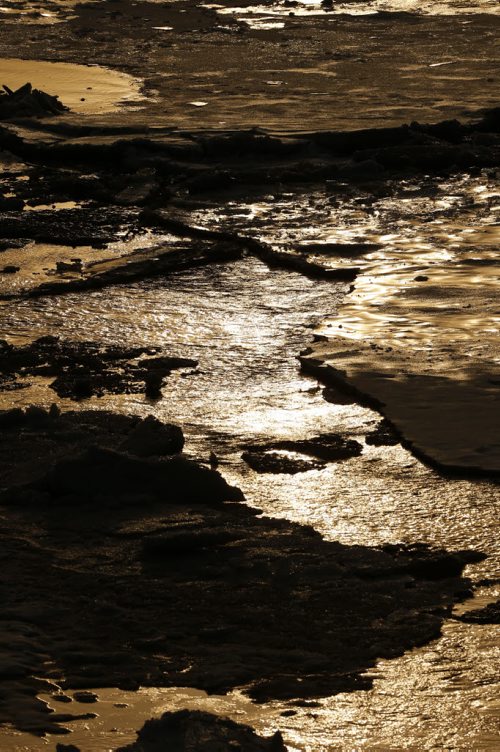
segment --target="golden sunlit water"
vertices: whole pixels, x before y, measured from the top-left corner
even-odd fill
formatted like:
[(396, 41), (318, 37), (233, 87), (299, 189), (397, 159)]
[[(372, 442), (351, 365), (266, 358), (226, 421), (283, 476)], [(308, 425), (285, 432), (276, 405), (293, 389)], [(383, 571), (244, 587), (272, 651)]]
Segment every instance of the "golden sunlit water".
[[(481, 13), (498, 14), (500, 10), (497, 0), (373, 0), (350, 2), (336, 2), (328, 5), (317, 0), (300, 0), (293, 8), (293, 16), (306, 17), (316, 14), (322, 15), (326, 12), (331, 15), (369, 16), (384, 13), (407, 13), (421, 15), (441, 15), (445, 16), (466, 15)], [(283, 24), (278, 25), (277, 17), (287, 17), (290, 13), (290, 6), (283, 5), (277, 2), (262, 4), (251, 4), (240, 7), (215, 3), (206, 4), (206, 7), (215, 9), (222, 15), (233, 15), (248, 24), (250, 28), (280, 28)]]
[[(493, 399), (498, 399), (500, 310), (498, 301), (499, 181), (494, 169), (462, 175), (458, 168), (453, 178), (405, 180), (376, 196), (369, 188), (350, 192), (348, 175), (340, 191), (337, 178), (322, 189), (285, 191), (280, 185), (256, 199), (211, 200), (186, 213), (189, 223), (247, 234), (269, 244), (274, 251), (333, 269), (356, 267), (359, 271), (351, 291), (346, 283), (311, 279), (290, 270), (272, 269), (254, 256), (97, 291), (33, 298), (23, 297), (43, 282), (73, 280), (84, 270), (117, 267), (138, 250), (151, 255), (178, 242), (173, 236), (145, 233), (97, 248), (34, 243), (1, 252), (3, 263), (22, 267), (17, 275), (0, 277), (0, 325), (2, 336), (17, 345), (54, 332), (68, 340), (161, 347), (168, 354), (198, 359), (195, 374), (175, 372), (164, 382), (163, 397), (155, 402), (137, 394), (92, 398), (81, 403), (58, 399), (62, 409), (105, 409), (143, 416), (150, 414), (183, 427), (187, 454), (205, 461), (215, 451), (223, 477), (244, 491), (247, 502), (268, 515), (311, 525), (327, 539), (366, 546), (418, 541), (441, 548), (482, 550), (488, 557), (465, 572), (477, 587), (475, 598), (455, 609), (455, 615), (500, 598), (499, 482), (492, 479), (448, 478), (426, 466), (401, 445), (376, 447), (365, 444), (365, 435), (377, 425), (381, 416), (366, 406), (324, 400), (322, 384), (300, 372), (298, 354), (316, 339), (340, 339), (346, 360), (353, 360), (351, 346), (374, 345), (369, 358), (359, 356), (352, 368), (398, 378), (401, 373), (447, 377), (452, 385), (467, 384), (481, 372)], [(303, 706), (280, 702), (255, 705), (239, 690), (220, 698), (187, 688), (143, 688), (136, 692), (97, 688), (96, 719), (71, 722), (72, 734), (62, 740), (89, 752), (105, 752), (135, 739), (137, 729), (151, 716), (186, 707), (201, 708), (250, 724), (266, 735), (280, 728), (290, 752), (382, 752), (442, 750), (462, 752), (500, 750), (500, 643), (497, 624), (468, 624), (449, 618), (439, 639), (393, 660), (381, 660), (371, 672), (373, 690), (337, 694)], [(370, 0), (324, 6), (314, 0), (304, 0), (295, 6), (276, 2), (261, 4), (205, 4), (223, 19), (231, 15), (258, 33), (279, 31), (309, 16), (333, 17), (329, 33), (339, 16), (463, 16), (464, 35), (471, 16), (500, 13), (498, 0)], [(118, 114), (123, 104), (142, 105), (139, 80), (99, 66), (1, 59), (1, 71), (12, 88), (27, 81), (57, 96), (78, 115)], [(362, 114), (340, 109), (336, 117), (347, 124), (400, 122), (416, 72), (425, 70), (434, 88), (426, 105), (454, 109), (456, 102), (445, 100), (449, 80), (468, 82), (470, 59), (437, 43), (421, 57), (418, 50), (396, 67), (404, 89), (378, 102), (367, 77), (351, 90)], [(255, 473), (240, 459), (246, 443), (310, 437), (321, 432), (337, 432), (364, 444), (361, 456), (292, 476)], [(298, 59), (300, 45), (291, 51), (286, 66), (267, 59), (254, 73), (276, 97), (256, 93), (253, 79), (238, 66), (233, 100), (241, 107), (292, 108), (305, 77), (318, 83), (318, 98), (336, 89), (339, 57), (325, 50), (309, 66)], [(0, 24), (19, 18), (48, 27), (72, 19), (75, 0), (0, 1)], [(217, 96), (225, 103), (228, 98), (219, 87), (212, 91), (192, 70), (187, 87), (178, 86), (183, 109), (208, 114)], [(0, 408), (55, 402), (48, 378), (32, 378), (26, 389), (0, 394)], [(0, 749), (6, 752), (38, 752), (55, 749), (56, 737), (40, 739), (9, 729), (0, 730)], [(151, 26), (168, 40), (159, 76), (178, 85), (171, 26)], [(224, 86), (226, 72), (215, 59), (202, 73), (217, 87)], [(26, 206), (24, 211), (78, 210), (84, 203)], [(488, 95), (477, 90), (480, 73), (471, 76), (471, 107)], [(289, 119), (295, 129), (308, 127), (300, 111)], [(353, 62), (362, 67), (366, 61), (353, 40)], [(344, 252), (328, 250), (332, 244), (345, 244)], [(464, 420), (455, 396), (457, 424)], [(374, 30), (373, 48), (382, 49)]]
[[(163, 399), (154, 405), (137, 395), (93, 400), (92, 406), (145, 414), (153, 412), (162, 419), (178, 421), (186, 431), (188, 451), (205, 458), (212, 449), (220, 457), (222, 474), (243, 489), (248, 500), (269, 514), (308, 523), (333, 540), (367, 545), (418, 540), (449, 548), (472, 548), (489, 553), (488, 560), (469, 569), (474, 580), (499, 577), (496, 526), (500, 493), (498, 485), (487, 481), (447, 480), (422, 465), (401, 447), (365, 447), (362, 456), (319, 470), (291, 476), (258, 475), (243, 464), (240, 455), (243, 442), (266, 438), (300, 438), (323, 430), (338, 431), (361, 440), (379, 419), (375, 413), (359, 406), (326, 404), (315, 382), (298, 374), (294, 355), (308, 339), (307, 327), (316, 325), (342, 305), (341, 287), (282, 271), (271, 271), (255, 258), (178, 274), (169, 279), (113, 288), (105, 291), (15, 304), (15, 331), (7, 303), (1, 315), (12, 335), (31, 336), (58, 330), (71, 339), (95, 338), (99, 341), (158, 344), (177, 354), (198, 357), (200, 374), (185, 379), (175, 374), (168, 380)], [(252, 706), (238, 695), (206, 700), (191, 691), (142, 690), (139, 694), (97, 690), (104, 700), (96, 705), (99, 721), (74, 722), (74, 740), (91, 752), (113, 747), (117, 739), (133, 739), (134, 731), (151, 713), (187, 705), (218, 710), (266, 731), (281, 727), (291, 750), (404, 749), (494, 749), (498, 719), (498, 644), (495, 627), (447, 623), (444, 637), (426, 648), (378, 665), (374, 691), (343, 694), (320, 702), (318, 708), (295, 708), (297, 715), (280, 716), (290, 705)], [(51, 391), (42, 385), (10, 395), (15, 403), (52, 401)], [(11, 735), (9, 750), (36, 749), (21, 736)], [(498, 585), (480, 589), (487, 599), (500, 595)], [(126, 702), (130, 708), (114, 708), (114, 702)]]

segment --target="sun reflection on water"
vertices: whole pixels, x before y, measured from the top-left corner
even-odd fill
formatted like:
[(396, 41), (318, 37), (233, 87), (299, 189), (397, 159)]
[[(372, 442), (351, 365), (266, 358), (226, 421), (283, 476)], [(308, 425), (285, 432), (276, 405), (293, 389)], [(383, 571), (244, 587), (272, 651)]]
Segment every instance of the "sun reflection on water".
[[(249, 503), (262, 508), (265, 514), (314, 525), (327, 539), (359, 545), (420, 541), (450, 549), (472, 548), (488, 552), (489, 559), (469, 569), (474, 582), (500, 577), (499, 543), (496, 533), (500, 487), (496, 482), (443, 478), (417, 461), (404, 448), (366, 446), (364, 437), (377, 424), (379, 416), (365, 407), (325, 402), (316, 382), (299, 373), (295, 356), (310, 340), (311, 332), (342, 332), (342, 337), (361, 337), (411, 345), (420, 354), (439, 346), (443, 356), (460, 354), (453, 378), (466, 377), (466, 362), (479, 357), (498, 358), (492, 343), (498, 335), (497, 270), (487, 262), (496, 261), (498, 230), (492, 223), (496, 192), (491, 180), (457, 178), (438, 189), (453, 196), (452, 202), (422, 198), (418, 205), (421, 221), (416, 221), (409, 210), (398, 215), (398, 197), (381, 197), (368, 209), (354, 203), (332, 203), (329, 195), (287, 196), (236, 204), (218, 215), (220, 225), (247, 231), (257, 215), (261, 238), (292, 253), (303, 242), (379, 244), (355, 260), (362, 267), (352, 294), (344, 299), (345, 286), (268, 268), (254, 258), (97, 292), (5, 304), (0, 310), (3, 331), (20, 340), (61, 330), (68, 339), (96, 339), (102, 343), (157, 344), (173, 354), (199, 358), (199, 373), (185, 378), (176, 373), (167, 380), (163, 399), (153, 403), (138, 395), (92, 399), (84, 407), (116, 409), (180, 423), (185, 431), (188, 451), (204, 459), (215, 450), (225, 477), (242, 488)], [(154, 712), (192, 705), (226, 713), (267, 733), (280, 727), (292, 751), (368, 750), (498, 749), (498, 669), (499, 649), (496, 627), (448, 622), (440, 641), (392, 661), (382, 661), (373, 672), (374, 690), (319, 699), (316, 706), (300, 707), (276, 703), (255, 707), (237, 692), (220, 699), (182, 690), (145, 690), (129, 694), (100, 689), (99, 718), (86, 737), (82, 724), (75, 723), (74, 741), (90, 752), (117, 745), (117, 733), (108, 729), (120, 726), (119, 742), (134, 738), (133, 730)], [(242, 446), (248, 441), (311, 436), (322, 431), (335, 431), (363, 442), (362, 456), (297, 475), (261, 476), (241, 461)], [(20, 404), (33, 401), (49, 404), (55, 398), (45, 382), (9, 395), (9, 402)], [(192, 218), (209, 225), (210, 209), (203, 209)], [(489, 598), (500, 596), (497, 584), (479, 591)], [(474, 210), (456, 197), (478, 196)], [(339, 262), (334, 256), (316, 255), (327, 267)], [(418, 367), (425, 370), (428, 360), (419, 355)], [(115, 702), (126, 702), (130, 709), (115, 708)], [(24, 748), (13, 738), (11, 750)], [(62, 407), (76, 407), (68, 399)]]

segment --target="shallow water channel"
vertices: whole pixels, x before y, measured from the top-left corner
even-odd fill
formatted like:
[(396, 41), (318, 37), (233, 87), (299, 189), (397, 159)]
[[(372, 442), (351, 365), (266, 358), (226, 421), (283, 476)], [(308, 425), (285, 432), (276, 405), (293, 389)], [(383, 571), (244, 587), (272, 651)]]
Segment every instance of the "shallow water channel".
[[(174, 374), (167, 380), (161, 401), (151, 402), (139, 394), (90, 400), (90, 406), (146, 415), (150, 413), (183, 426), (189, 453), (207, 460), (210, 450), (218, 455), (222, 474), (242, 488), (249, 503), (261, 508), (266, 515), (283, 517), (313, 525), (326, 537), (349, 545), (424, 541), (437, 547), (482, 549), (490, 558), (469, 568), (474, 581), (500, 576), (496, 529), (500, 486), (485, 480), (446, 479), (424, 466), (401, 447), (365, 447), (360, 457), (294, 476), (259, 474), (245, 466), (240, 455), (245, 442), (278, 438), (304, 438), (326, 430), (362, 440), (380, 419), (375, 412), (355, 404), (336, 404), (325, 401), (318, 382), (300, 374), (296, 356), (312, 339), (312, 330), (328, 317), (334, 317), (346, 291), (344, 284), (311, 280), (292, 272), (271, 269), (252, 257), (239, 261), (178, 273), (169, 278), (113, 287), (103, 291), (3, 304), (0, 313), (3, 332), (16, 342), (55, 332), (69, 339), (161, 346), (167, 352), (200, 360), (196, 374)], [(496, 750), (499, 740), (498, 627), (447, 622), (442, 639), (392, 661), (383, 660), (372, 673), (375, 680), (373, 691), (347, 693), (320, 700), (317, 707), (295, 707), (281, 703), (254, 706), (237, 692), (222, 699), (187, 690), (142, 690), (137, 693), (97, 690), (101, 700), (90, 708), (100, 715), (95, 721), (75, 722), (70, 740), (88, 752), (112, 749), (133, 738), (145, 719), (164, 710), (189, 706), (223, 712), (264, 732), (280, 728), (291, 750), (396, 750), (405, 749)], [(55, 749), (55, 739), (38, 740), (5, 730), (0, 735), (0, 745), (5, 751)], [(3, 404), (52, 403), (55, 394), (40, 382), (29, 389), (2, 396)], [(500, 595), (499, 586), (479, 587), (475, 607)], [(62, 405), (75, 409), (74, 401)]]

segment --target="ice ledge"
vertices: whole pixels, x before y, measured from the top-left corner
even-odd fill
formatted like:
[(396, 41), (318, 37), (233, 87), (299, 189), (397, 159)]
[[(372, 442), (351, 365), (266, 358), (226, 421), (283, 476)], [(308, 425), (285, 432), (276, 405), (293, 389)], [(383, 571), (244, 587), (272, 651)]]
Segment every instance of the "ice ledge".
[(300, 357), (303, 370), (313, 374), (326, 383), (332, 383), (352, 393), (361, 401), (374, 407), (390, 421), (401, 437), (403, 445), (429, 464), (447, 472), (488, 476), (500, 474), (500, 376), (492, 363), (477, 363), (467, 379), (462, 370), (449, 359), (436, 360), (433, 370), (421, 370), (415, 354), (403, 349), (374, 348), (372, 343), (337, 337), (316, 344)]

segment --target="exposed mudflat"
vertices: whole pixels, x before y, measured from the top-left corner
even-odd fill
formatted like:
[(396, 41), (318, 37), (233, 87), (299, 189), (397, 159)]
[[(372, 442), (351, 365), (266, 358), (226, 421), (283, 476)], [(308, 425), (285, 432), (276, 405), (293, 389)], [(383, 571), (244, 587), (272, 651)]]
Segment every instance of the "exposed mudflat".
[[(231, 12), (231, 4), (213, 6), (188, 2), (164, 3), (117, 0), (111, 6), (105, 1), (58, 8), (69, 15), (65, 23), (46, 25), (9, 15), (2, 25), (1, 56), (108, 66), (146, 80), (146, 92), (150, 98), (147, 114), (127, 111), (127, 122), (183, 128), (231, 128), (262, 127), (295, 131), (393, 125), (417, 119), (425, 122), (466, 115), (477, 108), (497, 105), (500, 91), (497, 71), (498, 5), (481, 2), (482, 13), (467, 14), (468, 6), (447, 3), (457, 11), (451, 15), (422, 14), (411, 7), (408, 14), (391, 2), (386, 12), (363, 15), (331, 14), (329, 8), (309, 12), (307, 4), (289, 7), (274, 3), (256, 5), (247, 3), (243, 14)], [(357, 3), (345, 3), (345, 9), (355, 13), (361, 6)]]

